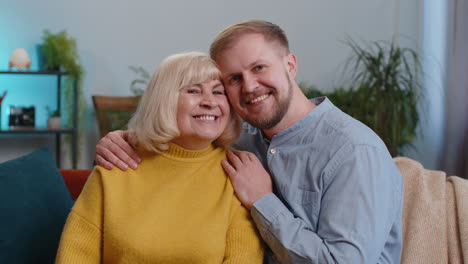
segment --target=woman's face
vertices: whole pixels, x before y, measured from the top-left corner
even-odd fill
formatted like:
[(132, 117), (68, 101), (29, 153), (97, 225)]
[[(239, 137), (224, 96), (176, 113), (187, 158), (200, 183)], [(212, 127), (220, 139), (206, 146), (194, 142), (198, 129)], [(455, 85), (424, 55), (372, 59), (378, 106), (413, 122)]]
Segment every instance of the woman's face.
[(216, 79), (184, 87), (179, 91), (177, 111), (177, 124), (181, 135), (171, 141), (186, 149), (196, 150), (205, 148), (220, 136), (226, 128), (230, 117), (230, 107), (224, 89), (224, 87), (220, 80)]

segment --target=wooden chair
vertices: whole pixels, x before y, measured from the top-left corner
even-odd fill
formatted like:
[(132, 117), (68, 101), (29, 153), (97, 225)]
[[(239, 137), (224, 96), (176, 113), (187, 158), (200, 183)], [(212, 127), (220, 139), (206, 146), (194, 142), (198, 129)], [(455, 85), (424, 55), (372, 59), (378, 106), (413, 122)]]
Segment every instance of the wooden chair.
[(100, 137), (104, 137), (108, 132), (121, 129), (125, 129), (128, 122), (137, 108), (139, 101), (141, 97), (139, 96), (122, 97), (104, 96), (100, 96), (94, 95), (92, 98), (96, 113), (100, 135)]

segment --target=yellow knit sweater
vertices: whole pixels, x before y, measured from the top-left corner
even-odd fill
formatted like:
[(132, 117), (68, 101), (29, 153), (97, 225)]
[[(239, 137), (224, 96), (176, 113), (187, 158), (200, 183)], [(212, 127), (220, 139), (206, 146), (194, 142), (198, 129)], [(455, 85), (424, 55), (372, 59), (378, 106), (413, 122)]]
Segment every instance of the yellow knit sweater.
[(56, 263), (218, 263), (262, 263), (263, 250), (248, 212), (235, 197), (231, 183), (220, 165), (220, 161), (225, 158), (225, 149), (210, 146), (200, 151), (189, 151), (171, 143), (169, 150), (159, 155), (138, 151), (143, 161), (136, 170), (119, 171), (119, 169), (107, 170), (98, 166), (94, 170), (72, 210), (65, 225), (56, 259)]

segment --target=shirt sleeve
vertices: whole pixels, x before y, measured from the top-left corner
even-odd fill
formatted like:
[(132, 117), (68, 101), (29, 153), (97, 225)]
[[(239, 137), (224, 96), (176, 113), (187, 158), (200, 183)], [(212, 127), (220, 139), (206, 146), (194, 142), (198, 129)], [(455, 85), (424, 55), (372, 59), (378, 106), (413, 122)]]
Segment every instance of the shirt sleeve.
[[(395, 221), (399, 221), (401, 226), (401, 213), (402, 191), (401, 176), (393, 161), (387, 152), (370, 146), (361, 145), (352, 147), (349, 151), (343, 151), (336, 157), (332, 159), (322, 174), (323, 187), (321, 195), (320, 209), (316, 228), (309, 226), (303, 219), (296, 217), (280, 199), (274, 194), (266, 195), (254, 203), (251, 213), (261, 235), (280, 263), (377, 263)], [(305, 206), (314, 206), (313, 203)]]
[(58, 251), (57, 252), (56, 263), (101, 263), (102, 239), (102, 219), (103, 215), (102, 206), (102, 186), (101, 175), (99, 171), (95, 169), (88, 179), (67, 220), (63, 230)]
[(237, 263), (241, 264), (248, 263), (257, 264), (263, 263), (263, 259), (264, 253), (262, 244), (251, 217), (246, 208), (242, 206), (236, 198), (236, 200), (234, 208), (235, 210), (229, 227), (227, 232), (225, 257), (223, 263), (226, 264), (233, 264)]

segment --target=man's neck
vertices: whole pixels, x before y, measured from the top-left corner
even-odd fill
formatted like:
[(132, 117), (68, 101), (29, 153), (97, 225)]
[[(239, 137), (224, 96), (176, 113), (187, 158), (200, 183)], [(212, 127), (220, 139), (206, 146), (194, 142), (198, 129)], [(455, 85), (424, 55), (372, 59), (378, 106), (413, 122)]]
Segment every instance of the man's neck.
[(309, 100), (301, 93), (296, 99), (291, 100), (291, 102), (287, 112), (280, 122), (272, 128), (268, 129), (262, 129), (263, 133), (270, 139), (275, 135), (287, 129), (292, 126), (303, 118), (311, 111), (317, 106)]

